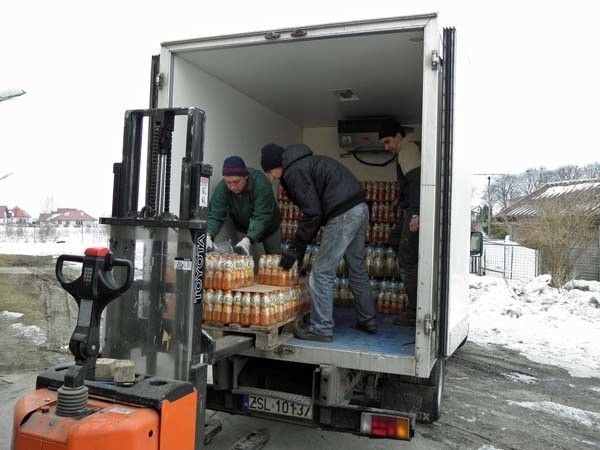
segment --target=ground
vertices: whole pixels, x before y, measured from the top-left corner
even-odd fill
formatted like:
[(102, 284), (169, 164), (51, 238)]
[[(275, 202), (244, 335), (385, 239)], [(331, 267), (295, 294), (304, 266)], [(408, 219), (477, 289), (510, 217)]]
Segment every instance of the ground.
[[(499, 309), (499, 318), (513, 320), (506, 326), (497, 318), (488, 335), (477, 330), (484, 325), (475, 318), (472, 339), (449, 359), (448, 363), (442, 419), (432, 425), (417, 425), (415, 437), (410, 443), (373, 439), (251, 418), (218, 413), (214, 417), (223, 421), (223, 430), (207, 448), (227, 449), (244, 434), (259, 428), (268, 428), (271, 438), (265, 449), (460, 449), (488, 450), (499, 449), (600, 449), (600, 375), (597, 370), (597, 353), (581, 343), (583, 338), (573, 343), (570, 335), (563, 335), (564, 349), (559, 352), (561, 336), (542, 339), (539, 348), (546, 342), (547, 354), (544, 362), (536, 362), (523, 355), (526, 350), (500, 344), (502, 335), (518, 337), (512, 343), (518, 345), (520, 328), (531, 328), (533, 322), (519, 319), (533, 313), (537, 300), (553, 316), (563, 317), (555, 311), (562, 303), (558, 298), (552, 303), (554, 293), (547, 290), (544, 280), (537, 280), (539, 286), (506, 284), (502, 280), (471, 280), (471, 295), (476, 303), (473, 309), (481, 315), (485, 314), (480, 299), (484, 291), (496, 302), (501, 301), (499, 290), (508, 289), (508, 305)], [(36, 373), (42, 368), (70, 357), (64, 346), (68, 341), (75, 316), (74, 302), (58, 287), (54, 277), (52, 257), (19, 257), (0, 255), (0, 354), (0, 450), (9, 450), (14, 402), (34, 387)], [(593, 295), (581, 295), (582, 322), (577, 324), (580, 329), (596, 321)], [(581, 354), (589, 356), (589, 362), (574, 366), (557, 362), (570, 349), (576, 361)], [(534, 353), (530, 357), (540, 361), (539, 355)], [(571, 291), (567, 296), (580, 298)], [(582, 334), (574, 331), (573, 337)]]

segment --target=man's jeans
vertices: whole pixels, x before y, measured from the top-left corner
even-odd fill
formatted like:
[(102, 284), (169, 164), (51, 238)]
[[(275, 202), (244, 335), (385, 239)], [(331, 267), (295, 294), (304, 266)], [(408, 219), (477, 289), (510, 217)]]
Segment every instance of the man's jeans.
[(369, 219), (369, 212), (366, 204), (362, 203), (329, 220), (324, 227), (319, 252), (311, 271), (309, 285), (312, 299), (311, 316), (311, 331), (318, 334), (331, 336), (334, 328), (333, 311), (333, 290), (337, 267), (344, 257), (349, 276), (349, 284), (353, 295), (359, 322), (371, 321), (375, 319), (375, 304), (364, 259), (365, 235)]

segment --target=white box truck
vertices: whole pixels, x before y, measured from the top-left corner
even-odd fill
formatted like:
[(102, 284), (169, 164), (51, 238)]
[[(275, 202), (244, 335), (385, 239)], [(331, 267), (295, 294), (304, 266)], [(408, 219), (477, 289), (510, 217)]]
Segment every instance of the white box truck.
[[(436, 13), (417, 16), (360, 21), (168, 42), (162, 44), (160, 56), (153, 57), (154, 108), (196, 107), (206, 112), (204, 161), (213, 165), (218, 173), (225, 157), (234, 154), (243, 157), (249, 167), (259, 168), (260, 148), (271, 141), (283, 146), (298, 143), (307, 144), (315, 153), (330, 156), (346, 164), (360, 180), (395, 180), (393, 164), (383, 168), (364, 165), (352, 158), (342, 158), (347, 151), (339, 146), (338, 122), (349, 118), (392, 116), (401, 124), (412, 126), (420, 134), (422, 156), (417, 324), (415, 329), (383, 324), (374, 336), (353, 329), (353, 321), (336, 318), (335, 339), (330, 343), (290, 340), (272, 352), (248, 348), (213, 365), (213, 383), (209, 386), (206, 406), (210, 409), (298, 422), (324, 428), (382, 437), (411, 438), (394, 432), (396, 420), (432, 422), (440, 416), (446, 359), (465, 341), (468, 333), (468, 264), (470, 225), (470, 184), (461, 145), (454, 145), (454, 28), (440, 30)], [(173, 141), (175, 161), (185, 153), (182, 142)]]

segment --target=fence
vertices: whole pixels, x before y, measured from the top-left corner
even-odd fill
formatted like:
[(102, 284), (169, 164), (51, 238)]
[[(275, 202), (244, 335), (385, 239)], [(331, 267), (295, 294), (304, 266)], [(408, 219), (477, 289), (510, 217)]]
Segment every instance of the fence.
[(571, 255), (574, 260), (573, 269), (573, 279), (600, 281), (600, 248), (595, 246), (583, 249), (573, 249)]
[(540, 260), (538, 251), (514, 243), (510, 243), (499, 241), (485, 241), (483, 255), (480, 257), (471, 257), (470, 272), (475, 274), (501, 277), (507, 279), (521, 280), (526, 281), (539, 275)]
[(104, 242), (108, 243), (108, 228), (103, 225), (98, 225), (90, 227), (71, 227), (39, 225), (34, 226), (12, 225), (0, 225), (0, 242), (14, 242), (33, 243), (56, 242), (79, 242), (83, 243), (90, 242)]

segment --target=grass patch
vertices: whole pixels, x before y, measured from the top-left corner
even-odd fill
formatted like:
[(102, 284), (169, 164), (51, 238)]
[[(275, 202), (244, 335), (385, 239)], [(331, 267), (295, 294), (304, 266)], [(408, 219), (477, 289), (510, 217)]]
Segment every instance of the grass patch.
[(0, 267), (40, 267), (53, 266), (55, 263), (55, 258), (52, 256), (43, 256), (21, 255), (14, 255), (0, 254)]
[(22, 275), (18, 275), (0, 274), (0, 311), (7, 310), (7, 311), (23, 313), (25, 315), (18, 320), (26, 325), (38, 325), (43, 322), (45, 314), (45, 307), (41, 303), (40, 292), (40, 279), (32, 274)]

